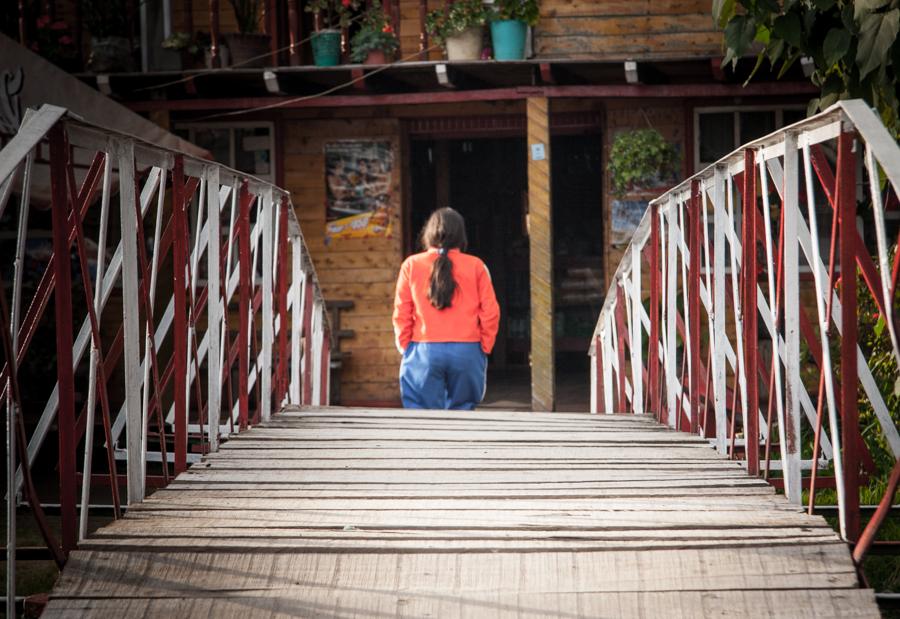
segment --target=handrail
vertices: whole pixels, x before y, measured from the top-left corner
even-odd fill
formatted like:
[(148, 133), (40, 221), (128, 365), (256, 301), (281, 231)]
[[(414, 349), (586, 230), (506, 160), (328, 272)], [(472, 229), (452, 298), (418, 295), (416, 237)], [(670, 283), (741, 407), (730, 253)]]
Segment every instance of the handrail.
[[(651, 201), (618, 267), (599, 315), (590, 349), (592, 412), (650, 413), (669, 426), (708, 438), (719, 452), (741, 461), (751, 475), (782, 473), (770, 482), (783, 486), (790, 502), (800, 505), (804, 488), (810, 490), (809, 513), (815, 505), (816, 489), (828, 481), (837, 491), (841, 536), (856, 545), (853, 558), (861, 562), (891, 503), (900, 476), (896, 467), (877, 515), (862, 532), (858, 490), (875, 466), (861, 436), (857, 398), (861, 386), (893, 458), (900, 462), (900, 435), (859, 338), (857, 277), (840, 277), (842, 267), (861, 275), (889, 339), (894, 362), (900, 367), (897, 304), (900, 252), (891, 253), (885, 210), (899, 208), (900, 148), (871, 109), (862, 100), (841, 101), (821, 113), (746, 144)], [(856, 226), (859, 199), (871, 201), (870, 234), (861, 235)], [(802, 460), (804, 427), (810, 430), (813, 458)], [(800, 370), (815, 368), (817, 385), (807, 384)], [(831, 220), (830, 235), (820, 240), (820, 219)], [(812, 361), (801, 367), (801, 341), (805, 343)], [(821, 470), (834, 466), (833, 479), (823, 480)], [(832, 361), (832, 345), (839, 343), (840, 356)]]
[[(120, 513), (119, 485), (126, 483), (128, 506), (143, 500), (148, 485), (164, 485), (204, 453), (215, 451), (221, 439), (268, 418), (284, 404), (328, 404), (330, 327), (319, 284), (288, 191), (244, 173), (82, 121), (63, 108), (47, 105), (27, 114), (18, 134), (0, 151), (0, 218), (10, 203), (19, 204), (11, 304), (0, 281), (0, 327), (5, 361), (0, 379), (7, 423), (7, 542), (8, 564), (7, 600), (15, 600), (15, 498), (21, 490), (34, 512), (48, 547), (60, 565), (85, 535), (92, 484), (109, 484), (117, 518)], [(26, 435), (20, 386), (40, 379), (24, 372), (52, 294), (57, 378), (31, 436)], [(30, 470), (55, 422), (58, 436), (62, 527), (59, 537), (46, 523)], [(24, 299), (25, 256), (31, 210), (44, 202), (51, 210), (53, 251), (30, 299)], [(78, 480), (76, 452), (82, 444), (81, 514), (76, 511)], [(95, 446), (105, 451), (106, 471), (93, 474)], [(87, 387), (87, 401), (76, 411), (76, 385)], [(104, 309), (114, 296), (121, 297), (121, 315)], [(94, 438), (95, 421), (102, 427), (102, 441)], [(124, 460), (125, 476), (118, 475), (119, 462)]]

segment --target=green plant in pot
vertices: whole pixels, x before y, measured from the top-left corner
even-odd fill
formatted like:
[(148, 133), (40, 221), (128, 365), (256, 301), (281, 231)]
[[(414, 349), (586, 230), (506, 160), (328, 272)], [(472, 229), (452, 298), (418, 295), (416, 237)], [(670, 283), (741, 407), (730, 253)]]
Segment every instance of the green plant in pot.
[(448, 60), (476, 60), (480, 58), (483, 47), (482, 42), (483, 28), (487, 21), (488, 15), (482, 0), (457, 0), (457, 1), (429, 13), (426, 18), (426, 30), (440, 44), (444, 46)]
[(538, 0), (495, 0), (494, 4), (489, 17), (493, 52), (495, 60), (524, 60), (528, 27), (536, 25), (539, 19), (539, 7)]
[(613, 194), (618, 197), (622, 197), (629, 191), (637, 188), (658, 186), (665, 183), (665, 179), (677, 171), (680, 160), (678, 151), (655, 129), (649, 128), (622, 132), (616, 136), (610, 149), (608, 168)]
[(310, 39), (315, 66), (334, 66), (341, 63), (341, 46), (342, 30), (348, 28), (351, 21), (353, 12), (359, 7), (359, 0), (310, 0), (304, 10), (313, 14), (315, 30)]
[(128, 36), (128, 14), (125, 0), (86, 0), (83, 5), (83, 23), (90, 34), (91, 51), (87, 64), (90, 71), (101, 73), (134, 70), (134, 62), (131, 45)]
[(239, 67), (264, 67), (270, 55), (270, 35), (260, 32), (260, 16), (263, 8), (264, 0), (229, 0), (234, 12), (239, 32), (235, 33), (227, 33), (224, 37), (230, 51), (232, 66)]
[(353, 36), (350, 43), (351, 47), (351, 60), (356, 63), (375, 64), (385, 64), (391, 60), (399, 47), (399, 42), (388, 17), (383, 10), (381, 4), (378, 0), (374, 0), (372, 4), (363, 14), (359, 29)]

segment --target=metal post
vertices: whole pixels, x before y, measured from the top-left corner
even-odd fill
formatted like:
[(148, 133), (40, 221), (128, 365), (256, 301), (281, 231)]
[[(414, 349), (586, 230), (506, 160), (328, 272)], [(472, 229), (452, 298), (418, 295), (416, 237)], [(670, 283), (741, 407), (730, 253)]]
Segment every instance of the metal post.
[(701, 252), (700, 235), (701, 209), (703, 205), (700, 199), (700, 189), (698, 180), (693, 180), (691, 185), (689, 222), (689, 240), (690, 250), (688, 276), (688, 295), (690, 306), (688, 319), (689, 323), (689, 347), (691, 359), (690, 368), (690, 432), (695, 435), (699, 429), (700, 389), (700, 349), (701, 345), (700, 322), (700, 256)]
[(281, 406), (286, 401), (289, 382), (288, 315), (289, 272), (290, 266), (288, 259), (289, 254), (288, 231), (288, 212), (290, 204), (286, 196), (282, 196), (279, 214), (279, 237), (277, 246), (278, 256), (278, 283), (277, 294), (279, 322), (280, 326), (278, 336), (278, 373), (276, 386), (277, 400), (277, 405)]
[(859, 492), (860, 482), (859, 465), (860, 459), (859, 448), (860, 440), (858, 405), (858, 376), (857, 357), (858, 331), (855, 235), (856, 231), (856, 165), (853, 133), (843, 131), (838, 138), (837, 179), (837, 206), (840, 218), (840, 254), (841, 276), (840, 294), (842, 331), (841, 344), (841, 405), (844, 477), (847, 525), (846, 530), (848, 541), (857, 541), (860, 533)]
[[(210, 166), (207, 170), (207, 209), (208, 231), (207, 264), (208, 277), (207, 318), (207, 337), (209, 344), (207, 362), (207, 437), (210, 453), (218, 450), (218, 437), (221, 414), (222, 376), (222, 358), (221, 341), (219, 336), (220, 324), (224, 319), (221, 297), (221, 280), (220, 276), (221, 254), (220, 244), (221, 240), (221, 206), (219, 193), (220, 185), (220, 170), (218, 166)], [(198, 383), (201, 378), (197, 376)]]
[(744, 166), (741, 203), (743, 211), (742, 238), (743, 259), (741, 272), (743, 281), (744, 299), (743, 303), (744, 351), (745, 363), (742, 370), (745, 374), (747, 393), (746, 426), (744, 430), (748, 474), (755, 476), (759, 474), (759, 417), (758, 394), (757, 279), (757, 256), (756, 231), (757, 221), (755, 151), (749, 148), (744, 151)]
[(253, 198), (249, 191), (245, 180), (240, 189), (238, 223), (239, 231), (238, 241), (239, 249), (238, 257), (239, 265), (239, 324), (238, 347), (239, 405), (239, 426), (242, 431), (248, 427), (249, 419), (249, 348), (250, 336), (249, 315), (250, 305), (252, 301), (250, 285), (251, 271), (249, 210)]
[(53, 241), (55, 276), (55, 308), (57, 369), (59, 400), (57, 419), (59, 446), (59, 475), (62, 522), (61, 541), (64, 552), (68, 552), (75, 548), (77, 538), (75, 428), (74, 397), (74, 380), (72, 362), (73, 330), (71, 289), (71, 270), (68, 233), (69, 202), (67, 195), (67, 167), (70, 163), (62, 125), (57, 124), (49, 131), (51, 180)]
[(302, 267), (302, 238), (298, 236), (291, 239), (292, 273), (291, 338), (290, 396), (291, 404), (297, 405), (301, 404), (301, 391), (302, 387), (301, 372), (301, 361), (302, 357), (301, 346), (304, 281), (305, 277)]
[[(779, 425), (784, 427), (779, 433), (779, 440), (784, 442), (781, 455), (785, 461), (785, 492), (790, 502), (799, 505), (802, 500), (802, 490), (800, 418), (800, 390), (804, 388), (800, 374), (800, 337), (799, 316), (800, 306), (799, 283), (799, 247), (797, 231), (800, 219), (799, 202), (799, 166), (796, 134), (786, 132), (784, 143), (784, 187), (782, 196), (783, 222), (784, 329), (785, 347), (785, 384), (783, 418), (779, 418)], [(775, 326), (774, 369), (778, 380), (779, 362), (777, 348), (777, 320)], [(777, 299), (769, 299), (773, 306), (773, 317), (777, 317)], [(817, 466), (814, 458), (813, 469)]]
[(660, 402), (659, 371), (660, 367), (659, 350), (660, 328), (659, 321), (661, 277), (660, 272), (659, 206), (653, 202), (650, 206), (650, 235), (649, 239), (650, 283), (650, 294), (649, 309), (650, 329), (648, 349), (648, 369), (649, 411), (659, 419), (660, 415)]
[(314, 293), (313, 286), (313, 282), (311, 274), (307, 273), (304, 283), (303, 338), (304, 343), (303, 348), (303, 370), (302, 393), (302, 404), (309, 405), (312, 403), (312, 373), (313, 357), (312, 348), (313, 344), (312, 329), (312, 320), (313, 298)]
[(184, 178), (184, 163), (182, 155), (176, 155), (173, 170), (173, 210), (174, 232), (173, 256), (174, 316), (173, 345), (174, 371), (174, 453), (175, 475), (181, 474), (187, 467), (187, 419), (188, 413), (185, 395), (187, 388), (187, 348), (188, 344), (186, 286), (187, 250), (186, 245), (187, 225), (186, 202)]
[(618, 281), (616, 289), (617, 298), (615, 311), (617, 343), (617, 353), (618, 369), (617, 374), (619, 383), (618, 400), (617, 413), (627, 413), (626, 383), (625, 366), (625, 336), (626, 332), (625, 323), (625, 298), (622, 283)]
[(261, 400), (259, 404), (261, 408), (261, 418), (264, 422), (269, 420), (272, 412), (272, 358), (274, 337), (273, 278), (274, 238), (274, 224), (275, 220), (273, 195), (270, 188), (262, 198), (262, 220), (257, 222), (257, 226), (262, 226), (261, 230), (262, 238), (262, 333)]

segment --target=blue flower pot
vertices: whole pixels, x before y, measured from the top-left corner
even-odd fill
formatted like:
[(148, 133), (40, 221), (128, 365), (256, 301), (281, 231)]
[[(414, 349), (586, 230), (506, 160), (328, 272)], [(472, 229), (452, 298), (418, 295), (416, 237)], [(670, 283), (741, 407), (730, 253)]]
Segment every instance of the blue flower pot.
[(494, 56), (495, 60), (524, 60), (527, 27), (527, 23), (516, 20), (500, 20), (490, 22)]
[(314, 63), (317, 66), (335, 66), (340, 64), (341, 56), (341, 32), (336, 30), (322, 30), (312, 34), (310, 41), (313, 53)]

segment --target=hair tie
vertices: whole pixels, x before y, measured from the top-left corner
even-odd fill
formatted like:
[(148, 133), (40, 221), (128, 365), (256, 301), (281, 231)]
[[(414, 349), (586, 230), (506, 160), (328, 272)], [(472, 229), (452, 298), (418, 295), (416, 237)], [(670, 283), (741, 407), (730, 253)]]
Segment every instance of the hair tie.
[(447, 252), (446, 248), (442, 248), (444, 247), (438, 249), (439, 256), (440, 255), (446, 255), (447, 253)]

